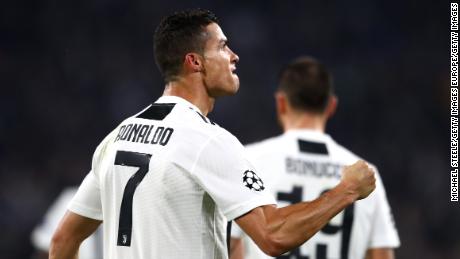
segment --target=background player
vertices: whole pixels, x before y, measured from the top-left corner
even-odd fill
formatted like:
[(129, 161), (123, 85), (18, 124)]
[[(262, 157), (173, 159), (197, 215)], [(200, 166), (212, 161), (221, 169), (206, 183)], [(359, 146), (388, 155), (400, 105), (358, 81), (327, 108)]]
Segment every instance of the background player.
[[(50, 207), (44, 216), (40, 224), (36, 226), (31, 235), (31, 241), (36, 250), (33, 259), (44, 259), (49, 257), (49, 251), (51, 239), (60, 221), (67, 210), (68, 205), (78, 190), (78, 187), (68, 187), (63, 190), (56, 200)], [(81, 245), (79, 251), (79, 259), (103, 259), (102, 234), (102, 227), (99, 227), (96, 232), (85, 240)]]
[(248, 233), (265, 252), (272, 255), (278, 255), (303, 243), (326, 224), (332, 217), (356, 200), (367, 197), (376, 186), (373, 171), (362, 160), (346, 169), (342, 181), (329, 191), (313, 202), (298, 204), (279, 209), (274, 206), (275, 201), (266, 190), (259, 174), (245, 156), (244, 148), (235, 137), (205, 117), (212, 110), (215, 98), (236, 93), (239, 87), (239, 80), (235, 72), (238, 56), (232, 52), (214, 14), (204, 10), (192, 10), (174, 14), (164, 19), (155, 32), (154, 45), (157, 63), (165, 78), (166, 86), (162, 97), (142, 111), (124, 121), (101, 142), (94, 154), (91, 172), (85, 178), (53, 238), (50, 258), (75, 258), (80, 243), (104, 221), (104, 257), (111, 258), (227, 258), (224, 229), (227, 220), (235, 220)]
[[(279, 88), (275, 95), (278, 119), (285, 134), (246, 146), (247, 150), (257, 169), (266, 172), (266, 179), (277, 199), (279, 205), (283, 205), (312, 200), (333, 187), (340, 181), (343, 166), (357, 161), (359, 157), (335, 142), (329, 135), (324, 133), (327, 121), (335, 113), (338, 98), (334, 95), (331, 76), (324, 66), (311, 57), (302, 57), (287, 65), (281, 72), (278, 84)], [(386, 197), (383, 184), (377, 174), (377, 188), (367, 199), (356, 202), (335, 217), (320, 231), (301, 247), (277, 258), (302, 259), (313, 258), (320, 259), (333, 258), (349, 259), (369, 258), (387, 259), (394, 258), (393, 249), (399, 246), (399, 239)], [(236, 227), (233, 232), (234, 238), (244, 236), (244, 243), (237, 239), (232, 258), (240, 258), (243, 249), (246, 258), (257, 259), (267, 257), (253, 242)], [(242, 249), (237, 246), (242, 243), (246, 246)]]

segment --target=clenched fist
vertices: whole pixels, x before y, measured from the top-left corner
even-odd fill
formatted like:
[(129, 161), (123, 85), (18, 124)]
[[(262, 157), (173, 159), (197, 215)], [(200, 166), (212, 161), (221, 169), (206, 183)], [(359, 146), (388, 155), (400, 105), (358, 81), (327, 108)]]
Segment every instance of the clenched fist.
[(356, 199), (363, 199), (367, 197), (375, 188), (375, 183), (376, 181), (373, 169), (371, 169), (367, 163), (361, 160), (350, 166), (346, 166), (344, 169), (341, 182), (346, 186), (347, 186), (347, 190), (354, 194), (356, 194), (358, 198)]

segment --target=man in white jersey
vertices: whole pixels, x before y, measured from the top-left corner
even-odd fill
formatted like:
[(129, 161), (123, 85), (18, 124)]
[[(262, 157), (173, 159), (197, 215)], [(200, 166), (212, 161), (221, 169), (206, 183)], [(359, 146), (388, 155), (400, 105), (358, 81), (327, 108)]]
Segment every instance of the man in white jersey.
[(246, 157), (244, 148), (234, 136), (208, 119), (206, 115), (212, 110), (215, 98), (236, 93), (239, 87), (239, 78), (234, 72), (239, 58), (227, 45), (227, 40), (218, 24), (216, 16), (207, 10), (196, 9), (176, 13), (163, 19), (155, 32), (154, 43), (156, 62), (166, 81), (165, 93), (157, 101), (140, 112), (124, 121), (102, 141), (94, 153), (91, 172), (85, 178), (53, 237), (49, 258), (55, 259), (76, 257), (78, 245), (104, 221), (104, 257), (117, 259), (178, 258), (228, 258), (224, 228), (228, 221), (235, 220), (243, 230), (251, 236), (265, 253), (276, 256), (301, 245), (326, 224), (335, 215), (358, 199), (366, 198), (375, 188), (374, 172), (362, 160), (346, 169), (342, 182), (313, 202), (298, 204), (279, 209), (274, 206), (275, 201), (264, 185), (262, 173), (256, 170)]
[[(53, 204), (49, 208), (40, 224), (35, 227), (31, 235), (31, 241), (36, 250), (34, 256), (35, 259), (48, 258), (51, 239), (61, 219), (67, 210), (67, 206), (76, 193), (78, 189), (77, 187), (68, 187), (63, 190)], [(102, 229), (100, 226), (96, 232), (85, 240), (81, 245), (79, 251), (79, 259), (102, 259)]]
[[(264, 181), (269, 185), (280, 206), (284, 206), (302, 201), (314, 200), (323, 193), (333, 188), (341, 179), (343, 166), (358, 161), (359, 157), (337, 143), (328, 135), (324, 133), (327, 120), (334, 114), (337, 104), (337, 99), (333, 92), (332, 79), (325, 67), (314, 59), (309, 57), (302, 57), (287, 65), (280, 74), (279, 87), (276, 95), (277, 116), (285, 133), (245, 147), (257, 170), (265, 172)], [(368, 198), (356, 202), (335, 217), (305, 244), (277, 258), (294, 259), (327, 259), (331, 258), (350, 259), (394, 259), (393, 248), (398, 247), (400, 243), (387, 200), (382, 182), (377, 174), (377, 188)], [(245, 235), (238, 228), (234, 228), (232, 236), (241, 244), (239, 238), (243, 237), (244, 248), (236, 247), (234, 251), (244, 251), (245, 256), (233, 254), (231, 259), (244, 258), (254, 259), (271, 258), (266, 255)]]

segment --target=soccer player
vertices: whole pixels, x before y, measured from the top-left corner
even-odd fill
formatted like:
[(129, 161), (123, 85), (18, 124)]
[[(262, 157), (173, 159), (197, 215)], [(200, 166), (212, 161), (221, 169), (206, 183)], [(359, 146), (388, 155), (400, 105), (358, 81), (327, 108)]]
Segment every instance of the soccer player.
[[(342, 176), (344, 166), (355, 162), (360, 158), (337, 143), (328, 135), (324, 133), (327, 121), (335, 113), (338, 98), (334, 95), (331, 76), (324, 66), (311, 57), (301, 57), (288, 65), (281, 71), (276, 96), (277, 117), (285, 134), (246, 146), (249, 157), (251, 157), (255, 167), (266, 174), (264, 180), (270, 187), (280, 206), (314, 199), (338, 184)], [(277, 258), (294, 259), (324, 259), (328, 258), (353, 259), (394, 259), (393, 248), (398, 247), (400, 243), (387, 200), (382, 182), (378, 176), (376, 190), (366, 199), (355, 202), (335, 217), (305, 244)], [(235, 227), (232, 234), (240, 244), (243, 235), (243, 249), (236, 242), (232, 259), (241, 258), (243, 250), (246, 258), (257, 259), (270, 258), (257, 248), (252, 241)]]
[[(68, 204), (76, 193), (78, 189), (77, 187), (68, 187), (63, 190), (56, 200), (50, 207), (46, 213), (42, 221), (32, 232), (31, 239), (32, 243), (36, 250), (34, 257), (36, 259), (41, 259), (48, 258), (51, 239), (53, 234), (62, 218), (67, 210)], [(96, 232), (85, 240), (81, 245), (79, 251), (79, 259), (102, 259), (102, 229), (100, 226)]]
[(166, 81), (163, 96), (143, 110), (125, 120), (101, 142), (94, 153), (91, 170), (84, 180), (52, 239), (50, 258), (55, 259), (76, 257), (78, 245), (104, 221), (104, 257), (126, 259), (169, 258), (227, 258), (225, 227), (228, 221), (235, 219), (242, 229), (249, 234), (266, 253), (276, 256), (294, 248), (303, 243), (326, 224), (331, 218), (356, 200), (366, 198), (375, 188), (374, 173), (365, 162), (360, 161), (346, 169), (340, 183), (313, 202), (298, 204), (280, 209), (275, 206), (275, 201), (264, 185), (262, 173), (255, 169), (246, 157), (244, 148), (235, 137), (205, 116), (212, 110), (216, 97), (235, 94), (239, 87), (239, 79), (235, 72), (238, 56), (231, 50), (214, 14), (205, 10), (196, 9), (176, 13), (163, 19), (156, 30), (154, 38), (154, 49), (157, 63)]

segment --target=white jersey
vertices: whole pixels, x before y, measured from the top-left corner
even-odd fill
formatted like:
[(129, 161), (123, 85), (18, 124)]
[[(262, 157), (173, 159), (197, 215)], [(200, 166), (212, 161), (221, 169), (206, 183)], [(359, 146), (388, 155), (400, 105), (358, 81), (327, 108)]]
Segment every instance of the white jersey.
[[(45, 252), (49, 252), (51, 238), (64, 215), (67, 210), (67, 206), (77, 191), (77, 187), (70, 187), (63, 190), (59, 196), (46, 213), (41, 224), (34, 229), (31, 236), (33, 246), (38, 250)], [(100, 226), (97, 231), (82, 243), (79, 250), (79, 259), (103, 259), (102, 250), (102, 229)]]
[[(265, 179), (276, 197), (280, 207), (303, 201), (309, 201), (315, 199), (328, 190), (333, 188), (339, 183), (343, 166), (356, 162), (360, 158), (338, 144), (326, 134), (308, 130), (291, 130), (282, 135), (254, 144), (247, 146), (247, 151), (257, 169), (265, 173)], [(398, 247), (400, 243), (382, 182), (377, 172), (376, 190), (365, 199), (357, 201), (335, 217), (320, 231), (302, 246), (276, 258), (295, 259), (359, 259), (365, 258), (366, 251), (371, 248), (387, 247), (391, 248)], [(233, 237), (244, 237), (246, 259), (272, 258), (263, 253), (256, 245), (235, 226), (232, 232)]]
[(110, 134), (105, 138), (95, 151), (91, 172), (87, 175), (69, 208), (73, 212), (94, 219), (103, 220), (104, 228), (104, 258), (116, 259), (187, 258), (228, 258), (225, 231), (227, 222), (246, 213), (256, 207), (276, 203), (271, 194), (266, 191), (260, 176), (246, 157), (244, 148), (236, 138), (201, 114), (194, 105), (178, 97), (164, 96), (138, 114), (125, 120)]

